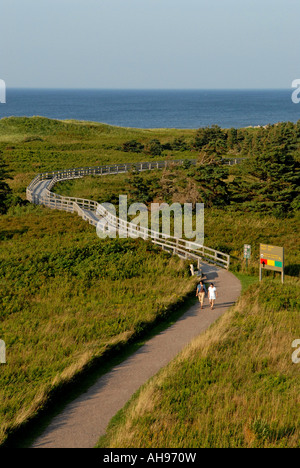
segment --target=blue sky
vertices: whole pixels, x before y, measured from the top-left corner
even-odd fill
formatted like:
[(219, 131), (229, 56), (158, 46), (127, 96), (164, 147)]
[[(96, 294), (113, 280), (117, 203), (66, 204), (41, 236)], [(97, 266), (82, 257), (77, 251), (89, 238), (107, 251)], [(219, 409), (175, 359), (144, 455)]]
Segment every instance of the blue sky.
[(289, 88), (293, 80), (300, 77), (300, 66), (298, 48), (300, 36), (300, 0), (1, 0), (0, 59), (0, 77), (6, 81), (7, 87), (53, 88), (160, 89)]

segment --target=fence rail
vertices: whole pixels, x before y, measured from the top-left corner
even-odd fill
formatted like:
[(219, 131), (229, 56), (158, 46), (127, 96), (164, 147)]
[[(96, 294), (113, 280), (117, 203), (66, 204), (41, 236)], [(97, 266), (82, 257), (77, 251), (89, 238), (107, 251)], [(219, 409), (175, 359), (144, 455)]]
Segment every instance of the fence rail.
[[(71, 212), (75, 212), (85, 220), (97, 227), (100, 230), (114, 229), (120, 233), (126, 233), (132, 237), (140, 237), (151, 240), (155, 244), (166, 250), (183, 258), (190, 259), (196, 261), (199, 269), (202, 261), (212, 263), (224, 268), (228, 269), (230, 262), (230, 256), (224, 253), (199, 244), (148, 229), (146, 229), (117, 217), (108, 212), (102, 205), (97, 202), (92, 200), (73, 197), (61, 196), (51, 191), (55, 184), (61, 181), (74, 179), (92, 175), (97, 176), (112, 174), (125, 173), (133, 169), (139, 172), (149, 170), (162, 169), (175, 164), (181, 165), (187, 160), (170, 160), (166, 161), (158, 161), (134, 163), (126, 163), (110, 165), (90, 167), (82, 167), (65, 170), (41, 173), (36, 176), (26, 190), (26, 196), (29, 201), (36, 204), (41, 204), (53, 209), (57, 209)], [(226, 159), (222, 160), (223, 164), (231, 165), (240, 163), (245, 158), (238, 158), (236, 159)], [(101, 218), (106, 220), (105, 226), (99, 222)], [(189, 160), (192, 165), (196, 165), (196, 160)]]

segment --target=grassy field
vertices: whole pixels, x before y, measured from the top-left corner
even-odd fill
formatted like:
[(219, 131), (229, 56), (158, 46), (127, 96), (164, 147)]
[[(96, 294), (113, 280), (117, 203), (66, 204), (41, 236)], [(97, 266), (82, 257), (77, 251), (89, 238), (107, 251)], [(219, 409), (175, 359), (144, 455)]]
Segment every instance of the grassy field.
[[(7, 365), (1, 365), (0, 382), (0, 444), (4, 442), (9, 434), (45, 407), (53, 391), (72, 379), (107, 351), (125, 344), (158, 319), (166, 316), (172, 308), (181, 303), (194, 286), (185, 263), (154, 248), (152, 244), (131, 240), (99, 241), (94, 229), (75, 215), (31, 205), (25, 201), (25, 189), (35, 175), (40, 172), (82, 166), (162, 159), (196, 158), (197, 152), (189, 150), (165, 149), (160, 156), (149, 154), (147, 147), (155, 137), (166, 145), (181, 137), (190, 145), (195, 136), (195, 130), (143, 130), (119, 128), (90, 122), (58, 121), (37, 117), (32, 118), (12, 118), (0, 120), (0, 152), (12, 177), (8, 182), (19, 202), (0, 218), (1, 263), (0, 278), (0, 338), (5, 340), (7, 348)], [(299, 215), (294, 215), (282, 221), (275, 216), (224, 210), (215, 207), (205, 210), (205, 245), (231, 254), (232, 268), (244, 280), (245, 273), (258, 274), (257, 261), (260, 242), (284, 246), (286, 255), (286, 274), (295, 276), (299, 275)], [(87, 178), (55, 186), (60, 193), (103, 201), (116, 201), (119, 194), (128, 193), (127, 175)], [(295, 279), (287, 278), (288, 297), (272, 282), (272, 274), (267, 281), (270, 293), (266, 290), (256, 307), (268, 313), (274, 296), (282, 306), (281, 328), (283, 321), (283, 310), (290, 311), (292, 318), (295, 308), (288, 298), (299, 286)], [(254, 300), (250, 294), (242, 303), (244, 326), (252, 329), (254, 343), (257, 337), (246, 307)], [(243, 243), (251, 243), (253, 256), (246, 273), (242, 257)], [(143, 143), (146, 149), (140, 153), (124, 151), (124, 143), (133, 140)], [(147, 180), (160, 179), (162, 172), (142, 175)], [(283, 387), (282, 393), (288, 402), (289, 388)], [(295, 431), (290, 430), (289, 443)], [(233, 331), (241, 325), (233, 323)], [(188, 392), (189, 380), (184, 385)], [(255, 427), (261, 428), (259, 421)]]
[[(6, 215), (0, 216), (1, 263), (0, 280), (0, 338), (5, 341), (7, 350), (7, 364), (1, 366), (0, 383), (0, 443), (4, 442), (8, 435), (43, 409), (54, 390), (69, 382), (92, 362), (108, 350), (116, 349), (138, 335), (159, 317), (164, 318), (194, 287), (185, 263), (155, 248), (152, 244), (131, 240), (99, 241), (93, 228), (75, 215), (53, 211), (24, 202), (26, 187), (38, 172), (74, 167), (144, 159), (145, 155), (121, 152), (122, 143), (136, 138), (150, 141), (153, 137), (153, 131), (116, 128), (96, 123), (66, 122), (37, 118), (4, 118), (0, 122), (0, 150), (12, 179), (8, 180), (15, 196), (24, 201), (20, 204), (11, 207)], [(172, 140), (177, 133), (170, 130), (156, 131), (162, 140)]]
[(163, 317), (194, 288), (185, 264), (176, 257), (172, 257), (141, 240), (118, 240), (100, 241), (92, 227), (75, 215), (52, 211), (40, 207), (28, 206), (0, 218), (1, 243), (0, 298), (1, 307), (0, 320), (0, 335), (7, 347), (7, 365), (1, 365), (0, 382), (0, 442), (4, 441), (8, 433), (32, 416), (44, 406), (54, 388), (71, 379), (95, 358), (112, 348), (125, 343), (152, 323), (159, 317)]
[(237, 304), (205, 333), (193, 341), (178, 357), (140, 389), (127, 405), (111, 421), (106, 435), (99, 442), (98, 447), (115, 448), (196, 448), (231, 448), (299, 448), (300, 430), (299, 406), (300, 400), (299, 365), (292, 363), (292, 341), (300, 335), (299, 312), (300, 289), (299, 280), (289, 278), (283, 287), (279, 281), (267, 279), (260, 285), (256, 282), (245, 291)]
[(25, 118), (11, 118), (0, 119), (0, 149), (3, 153), (4, 160), (8, 165), (13, 178), (10, 184), (16, 194), (24, 198), (24, 191), (36, 174), (42, 172), (69, 168), (138, 161), (171, 158), (191, 157), (190, 152), (174, 151), (165, 151), (162, 156), (156, 157), (148, 154), (127, 152), (121, 151), (122, 143), (135, 139), (146, 143), (157, 137), (163, 142), (172, 141), (182, 134), (189, 140), (196, 132), (192, 130), (140, 130), (121, 128), (93, 122), (67, 121), (54, 120), (41, 117)]

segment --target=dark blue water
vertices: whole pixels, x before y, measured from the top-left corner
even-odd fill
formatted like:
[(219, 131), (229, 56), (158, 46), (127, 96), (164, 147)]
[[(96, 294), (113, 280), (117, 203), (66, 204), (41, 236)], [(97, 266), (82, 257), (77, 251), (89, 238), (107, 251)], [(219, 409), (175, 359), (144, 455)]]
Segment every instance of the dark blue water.
[(292, 90), (194, 90), (188, 91), (162, 90), (35, 90), (7, 89), (6, 104), (0, 104), (0, 118), (10, 116), (32, 116), (36, 115), (59, 119), (73, 119), (100, 122), (118, 126), (142, 128), (197, 128), (216, 124), (224, 128), (264, 125), (286, 121), (297, 122), (300, 118), (300, 104), (296, 105), (291, 100)]

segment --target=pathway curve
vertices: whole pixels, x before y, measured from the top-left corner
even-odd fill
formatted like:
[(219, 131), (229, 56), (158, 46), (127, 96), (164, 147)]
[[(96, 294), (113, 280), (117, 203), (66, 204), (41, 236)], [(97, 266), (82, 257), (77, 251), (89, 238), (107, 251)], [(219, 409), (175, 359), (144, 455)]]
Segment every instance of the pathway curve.
[[(136, 234), (150, 240), (162, 248), (182, 257), (196, 260), (209, 281), (213, 281), (218, 289), (218, 298), (215, 310), (211, 311), (207, 303), (205, 309), (201, 310), (198, 304), (191, 307), (175, 324), (151, 339), (130, 357), (97, 380), (87, 391), (67, 405), (61, 413), (56, 416), (40, 436), (35, 441), (31, 447), (46, 448), (93, 448), (101, 435), (105, 434), (108, 423), (116, 413), (145, 382), (167, 364), (194, 338), (203, 332), (237, 300), (241, 291), (241, 284), (235, 276), (223, 268), (229, 268), (230, 256), (196, 243), (177, 238), (173, 238), (160, 233), (140, 228), (109, 214), (101, 204), (90, 200), (61, 196), (51, 192), (51, 188), (60, 180), (68, 180), (89, 175), (101, 175), (126, 172), (131, 168), (132, 164), (115, 165), (73, 169), (40, 174), (35, 178), (27, 189), (27, 199), (33, 203), (42, 204), (51, 208), (75, 212), (88, 222), (98, 227), (103, 216), (109, 218), (109, 223), (121, 230), (127, 229)], [(171, 162), (164, 161), (160, 162), (138, 163), (134, 165), (137, 171), (165, 168)], [(209, 266), (205, 261), (215, 264)]]
[(90, 448), (94, 447), (100, 436), (105, 434), (107, 426), (110, 420), (125, 404), (130, 398), (145, 382), (173, 359), (191, 340), (203, 332), (235, 302), (241, 293), (241, 285), (239, 280), (231, 273), (215, 266), (202, 264), (202, 268), (209, 281), (213, 281), (218, 291), (218, 297), (215, 310), (211, 311), (206, 298), (205, 308), (201, 310), (198, 303), (190, 308), (175, 324), (151, 339), (135, 353), (103, 376), (83, 394), (67, 405), (63, 411), (53, 419), (42, 435), (36, 439), (32, 446), (34, 448)]

